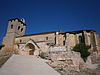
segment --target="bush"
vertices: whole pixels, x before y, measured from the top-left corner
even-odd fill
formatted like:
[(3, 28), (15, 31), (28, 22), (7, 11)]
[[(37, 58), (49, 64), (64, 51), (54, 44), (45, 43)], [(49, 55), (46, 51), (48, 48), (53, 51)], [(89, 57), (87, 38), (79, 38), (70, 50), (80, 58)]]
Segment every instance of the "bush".
[(43, 52), (41, 52), (39, 56), (44, 59), (45, 59), (45, 53)]
[(88, 46), (83, 43), (79, 44), (77, 44), (73, 49), (74, 51), (79, 52), (80, 52), (81, 56), (82, 57), (84, 61), (86, 61), (88, 56), (90, 55), (90, 52), (87, 50), (91, 47), (89, 46)]
[(43, 59), (50, 59), (48, 57), (48, 53), (46, 52), (42, 52), (38, 55)]

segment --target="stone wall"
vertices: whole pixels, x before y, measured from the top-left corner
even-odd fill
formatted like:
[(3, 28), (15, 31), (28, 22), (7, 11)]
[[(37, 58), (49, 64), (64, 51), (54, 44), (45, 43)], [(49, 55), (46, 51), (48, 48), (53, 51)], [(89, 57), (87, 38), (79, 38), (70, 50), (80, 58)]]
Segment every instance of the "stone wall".
[[(48, 56), (49, 57), (45, 58), (50, 60), (51, 58), (51, 62), (47, 63), (53, 67), (61, 69), (62, 68), (63, 68), (67, 66), (71, 66), (69, 67), (73, 69), (76, 71), (80, 71), (80, 69), (84, 69), (85, 68), (85, 64), (83, 60), (80, 56), (80, 53), (72, 51), (57, 51), (53, 52), (49, 52), (48, 55)], [(47, 56), (47, 55), (46, 54), (46, 56)]]
[(52, 52), (61, 51), (66, 51), (66, 47), (64, 46), (53, 46), (55, 47), (50, 47), (50, 50), (48, 50)]
[[(8, 34), (12, 32), (18, 34), (20, 36), (24, 35), (26, 27), (20, 20), (20, 23), (18, 19), (14, 19), (16, 20), (11, 20), (8, 22), (8, 26), (7, 33)], [(13, 25), (12, 29), (11, 26), (11, 25)], [(18, 30), (19, 25), (20, 27)], [(21, 32), (22, 27), (23, 29)]]
[(6, 46), (10, 46), (10, 45), (14, 46), (15, 42), (15, 38), (19, 36), (23, 36), (25, 32), (26, 27), (22, 21), (18, 21), (21, 19), (13, 19), (8, 21), (8, 26), (6, 34), (4, 38), (3, 39), (2, 45), (3, 44)]
[(67, 50), (71, 50), (76, 44), (76, 38), (77, 40), (76, 35), (67, 33), (66, 36), (66, 42)]
[(65, 39), (64, 35), (60, 34), (57, 34), (56, 37), (56, 46), (63, 46), (64, 44)]
[[(56, 34), (53, 33), (49, 34), (37, 35), (29, 36), (19, 37), (15, 39), (15, 43), (20, 43), (23, 42), (21, 43), (26, 43), (27, 41), (31, 39), (35, 41), (37, 43), (42, 42), (55, 43), (55, 35)], [(21, 40), (22, 41), (20, 41), (20, 40)]]

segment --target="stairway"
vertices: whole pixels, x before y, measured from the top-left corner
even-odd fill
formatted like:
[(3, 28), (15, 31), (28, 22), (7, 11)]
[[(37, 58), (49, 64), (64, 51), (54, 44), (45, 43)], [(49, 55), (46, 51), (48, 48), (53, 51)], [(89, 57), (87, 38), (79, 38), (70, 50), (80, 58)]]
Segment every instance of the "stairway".
[(10, 58), (2, 67), (1, 69), (0, 67), (0, 75), (61, 75), (59, 73), (52, 68), (41, 59), (36, 57), (37, 56), (27, 55), (14, 55), (11, 57)]

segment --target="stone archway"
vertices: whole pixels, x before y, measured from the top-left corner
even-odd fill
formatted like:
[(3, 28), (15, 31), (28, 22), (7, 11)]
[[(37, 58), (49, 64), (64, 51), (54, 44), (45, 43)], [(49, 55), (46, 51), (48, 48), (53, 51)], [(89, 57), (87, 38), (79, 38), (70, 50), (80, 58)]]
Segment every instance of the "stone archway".
[(32, 43), (28, 43), (25, 47), (25, 49), (28, 53), (26, 54), (30, 55), (34, 55), (35, 47)]

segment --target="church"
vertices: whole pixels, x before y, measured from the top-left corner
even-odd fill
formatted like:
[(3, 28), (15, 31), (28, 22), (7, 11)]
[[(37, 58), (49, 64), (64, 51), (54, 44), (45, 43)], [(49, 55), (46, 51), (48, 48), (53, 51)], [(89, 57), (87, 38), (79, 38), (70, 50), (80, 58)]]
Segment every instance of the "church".
[(18, 49), (19, 54), (26, 55), (39, 55), (40, 52), (55, 51), (61, 51), (72, 50), (75, 45), (81, 43), (83, 43), (87, 45), (91, 46), (90, 51), (96, 51), (100, 50), (100, 41), (99, 34), (97, 34), (95, 30), (84, 30), (72, 31), (68, 32), (60, 31), (44, 32), (40, 33), (32, 34), (25, 35), (25, 31), (26, 27), (25, 21), (24, 19), (14, 18), (13, 19), (9, 19), (8, 22), (8, 26), (6, 34), (3, 39), (2, 44), (6, 46), (4, 47), (14, 47), (17, 51)]

